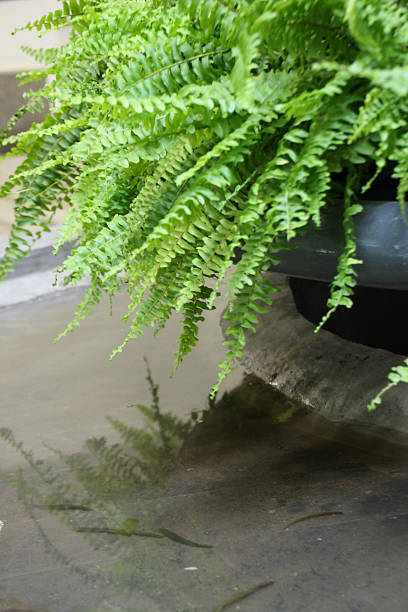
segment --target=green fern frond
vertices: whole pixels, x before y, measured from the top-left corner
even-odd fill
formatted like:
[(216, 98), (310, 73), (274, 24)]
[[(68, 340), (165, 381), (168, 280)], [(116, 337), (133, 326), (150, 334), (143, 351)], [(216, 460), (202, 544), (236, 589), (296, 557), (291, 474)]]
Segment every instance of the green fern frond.
[(404, 359), (403, 365), (394, 366), (388, 376), (389, 383), (375, 396), (369, 404), (368, 407), (369, 410), (374, 410), (377, 406), (381, 404), (382, 396), (391, 389), (401, 383), (408, 383), (408, 359)]
[(220, 365), (220, 369), (217, 383), (212, 387), (211, 396), (214, 397), (218, 390), (221, 383), (231, 371), (235, 364), (237, 359), (242, 355), (246, 342), (245, 336), (246, 330), (256, 331), (255, 327), (259, 320), (258, 315), (266, 311), (265, 303), (269, 307), (272, 303), (270, 294), (278, 290), (263, 275), (265, 264), (260, 269), (257, 274), (253, 276), (249, 284), (245, 284), (243, 288), (236, 293), (234, 300), (230, 305), (223, 317), (232, 324), (227, 327), (225, 334), (228, 338), (223, 343), (227, 347), (226, 358)]
[(354, 288), (357, 283), (356, 279), (357, 273), (354, 268), (354, 266), (363, 262), (356, 257), (356, 246), (354, 234), (354, 221), (353, 217), (362, 210), (362, 206), (355, 202), (355, 191), (353, 187), (354, 174), (349, 174), (345, 190), (345, 198), (344, 219), (343, 223), (345, 236), (345, 247), (339, 258), (337, 269), (337, 273), (331, 285), (331, 289), (330, 296), (327, 303), (328, 311), (315, 330), (316, 333), (340, 306), (351, 308), (353, 304), (352, 297)]
[(51, 218), (56, 209), (62, 207), (64, 199), (64, 190), (70, 181), (70, 177), (63, 166), (56, 165), (45, 169), (39, 174), (25, 178), (20, 176), (22, 170), (42, 165), (47, 158), (70, 147), (79, 138), (79, 132), (76, 128), (61, 135), (49, 135), (41, 139), (36, 148), (29, 153), (26, 159), (20, 166), (15, 176), (4, 185), (1, 191), (1, 196), (8, 195), (14, 187), (18, 186), (21, 190), (15, 201), (16, 205), (15, 212), (16, 220), (11, 230), (8, 247), (3, 258), (0, 263), (0, 279), (4, 277), (15, 265), (20, 259), (28, 254), (33, 242), (48, 226), (48, 219)]

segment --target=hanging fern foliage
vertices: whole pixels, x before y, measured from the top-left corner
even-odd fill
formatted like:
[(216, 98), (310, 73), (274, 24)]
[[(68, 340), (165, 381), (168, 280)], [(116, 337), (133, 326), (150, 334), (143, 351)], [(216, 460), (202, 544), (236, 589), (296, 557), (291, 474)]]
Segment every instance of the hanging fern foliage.
[[(3, 278), (29, 250), (33, 240), (46, 229), (56, 208), (66, 205), (70, 210), (56, 246), (75, 238), (77, 246), (62, 266), (66, 283), (74, 284), (89, 275), (92, 284), (67, 331), (73, 329), (106, 292), (111, 296), (124, 289), (129, 293), (128, 336), (114, 354), (149, 326), (160, 330), (175, 310), (182, 313), (182, 331), (176, 354), (176, 365), (196, 344), (199, 325), (223, 284), (228, 298), (227, 352), (214, 392), (244, 349), (246, 329), (255, 330), (259, 314), (270, 305), (273, 288), (263, 275), (278, 251), (288, 247), (310, 223), (319, 226), (321, 209), (330, 198), (336, 172), (349, 176), (344, 189), (346, 245), (333, 286), (328, 310), (350, 305), (355, 278), (353, 216), (359, 212), (359, 195), (366, 187), (358, 180), (374, 162), (378, 172), (392, 161), (402, 207), (408, 186), (407, 147), (408, 93), (408, 7), (405, 2), (354, 0), (71, 0), (62, 2), (62, 7), (26, 27), (42, 31), (70, 25), (70, 42), (62, 48), (30, 52), (48, 67), (21, 75), (24, 82), (50, 77), (42, 90), (29, 94), (25, 110), (30, 111), (47, 101), (51, 109), (45, 121), (16, 136), (3, 135), (3, 142), (14, 144), (10, 155), (24, 155), (24, 161), (1, 189), (0, 195), (16, 194), (15, 221), (0, 272)], [(238, 251), (242, 254), (238, 265), (232, 267)]]

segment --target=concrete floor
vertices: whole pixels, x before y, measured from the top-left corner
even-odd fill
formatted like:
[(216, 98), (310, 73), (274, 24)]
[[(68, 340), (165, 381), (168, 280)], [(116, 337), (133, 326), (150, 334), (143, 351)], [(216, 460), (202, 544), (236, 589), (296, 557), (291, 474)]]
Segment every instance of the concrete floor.
[[(0, 359), (1, 425), (12, 428), (16, 435), (36, 452), (41, 452), (43, 439), (50, 442), (56, 441), (63, 452), (77, 452), (88, 435), (102, 434), (111, 429), (105, 417), (113, 412), (120, 419), (134, 418), (134, 411), (129, 405), (150, 402), (149, 391), (145, 380), (146, 372), (143, 357), (148, 357), (156, 383), (160, 383), (160, 392), (163, 409), (171, 411), (180, 416), (187, 416), (193, 410), (199, 411), (206, 406), (208, 392), (217, 375), (217, 364), (223, 357), (222, 339), (216, 312), (211, 313), (201, 332), (202, 341), (190, 359), (186, 359), (173, 378), (169, 376), (173, 367), (174, 353), (180, 328), (176, 318), (156, 337), (148, 331), (144, 337), (128, 344), (127, 349), (110, 361), (108, 356), (125, 335), (120, 317), (127, 312), (127, 300), (125, 294), (114, 301), (111, 317), (107, 301), (96, 308), (95, 313), (81, 324), (80, 328), (54, 345), (53, 340), (63, 330), (74, 314), (82, 289), (0, 310)], [(17, 466), (15, 454), (2, 452), (2, 468), (8, 470)], [(239, 380), (241, 370), (237, 369), (237, 373), (228, 382), (229, 387)]]
[[(112, 442), (118, 439), (106, 419), (107, 414), (135, 426), (143, 426), (144, 420), (134, 406), (135, 402), (149, 404), (150, 398), (143, 355), (149, 359), (155, 382), (159, 383), (162, 409), (187, 419), (193, 410), (199, 412), (207, 406), (208, 391), (216, 376), (217, 362), (222, 358), (221, 337), (217, 316), (213, 315), (205, 325), (200, 349), (182, 365), (173, 379), (169, 379), (179, 327), (177, 319), (155, 339), (149, 332), (139, 343), (131, 343), (126, 351), (112, 362), (108, 360), (111, 349), (115, 347), (123, 334), (120, 316), (127, 310), (125, 297), (119, 298), (110, 317), (107, 302), (99, 307), (93, 317), (84, 323), (80, 333), (72, 334), (55, 346), (52, 341), (72, 316), (79, 298), (79, 290), (0, 310), (0, 336), (2, 349), (0, 355), (0, 427), (9, 428), (26, 449), (32, 449), (36, 458), (48, 459), (54, 464), (56, 459), (43, 445), (43, 440), (64, 453), (79, 453), (88, 437), (107, 435)], [(56, 567), (52, 556), (46, 554), (33, 519), (26, 516), (13, 488), (6, 481), (7, 476), (26, 464), (21, 456), (0, 440), (1, 466), (0, 470), (1, 492), (0, 519), (6, 523), (0, 535), (0, 603), (7, 610), (13, 601), (23, 601), (37, 607), (60, 612), (64, 610), (82, 610), (95, 596), (98, 586), (90, 586), (75, 575), (71, 577), (64, 567)], [(101, 554), (96, 555), (83, 544), (80, 537), (56, 525), (55, 518), (45, 518), (45, 529), (62, 542), (66, 554), (85, 566), (101, 561)], [(242, 377), (239, 368), (228, 384), (232, 385)], [(155, 610), (150, 604), (138, 609)], [(60, 464), (58, 468), (64, 474), (65, 468)]]
[[(139, 428), (143, 423), (140, 414), (128, 404), (150, 403), (142, 357), (146, 353), (160, 391), (162, 409), (186, 418), (193, 409), (202, 414), (165, 477), (150, 486), (130, 479), (118, 494), (93, 488), (95, 501), (109, 497), (109, 521), (119, 516), (139, 519), (139, 530), (157, 533), (163, 528), (188, 540), (213, 547), (200, 549), (170, 538), (130, 537), (106, 533), (77, 534), (72, 527), (86, 523), (82, 512), (51, 512), (45, 508), (28, 509), (28, 515), (7, 477), (21, 467), (32, 490), (27, 500), (35, 498), (36, 477), (19, 455), (1, 440), (1, 495), (0, 518), (6, 523), (0, 535), (0, 610), (42, 609), (50, 612), (111, 611), (214, 612), (218, 610), (309, 612), (345, 611), (404, 612), (408, 609), (408, 483), (407, 450), (324, 420), (251, 377), (241, 382), (241, 371), (229, 381), (229, 392), (212, 411), (206, 410), (206, 395), (220, 357), (220, 335), (216, 313), (208, 322), (200, 345), (172, 380), (168, 379), (178, 326), (176, 320), (154, 340), (151, 335), (131, 344), (119, 358), (109, 363), (106, 356), (121, 334), (117, 315), (125, 308), (121, 297), (111, 318), (103, 305), (78, 331), (55, 346), (51, 340), (69, 318), (78, 296), (69, 293), (5, 310), (0, 314), (1, 427), (9, 427), (24, 445), (54, 468), (61, 482), (71, 483), (74, 475), (60, 458), (42, 446), (42, 439), (65, 454), (78, 456), (87, 437), (104, 435), (117, 441), (106, 414)], [(235, 600), (245, 590), (269, 580), (273, 582), (243, 599)], [(65, 516), (65, 526), (56, 521), (56, 515)]]

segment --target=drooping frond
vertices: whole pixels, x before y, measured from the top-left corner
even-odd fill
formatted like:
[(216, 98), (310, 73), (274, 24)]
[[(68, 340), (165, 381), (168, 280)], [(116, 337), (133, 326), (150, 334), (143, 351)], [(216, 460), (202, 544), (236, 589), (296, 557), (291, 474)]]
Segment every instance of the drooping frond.
[(328, 311), (324, 316), (315, 331), (317, 332), (326, 322), (333, 313), (341, 306), (351, 308), (353, 304), (352, 298), (353, 290), (357, 283), (356, 279), (357, 273), (354, 266), (363, 262), (356, 257), (356, 247), (354, 233), (354, 221), (353, 217), (362, 210), (362, 206), (355, 202), (355, 193), (353, 186), (352, 175), (349, 175), (346, 186), (344, 202), (345, 206), (343, 223), (345, 236), (345, 246), (343, 251), (339, 258), (337, 269), (337, 273), (331, 285), (330, 296), (327, 303)]

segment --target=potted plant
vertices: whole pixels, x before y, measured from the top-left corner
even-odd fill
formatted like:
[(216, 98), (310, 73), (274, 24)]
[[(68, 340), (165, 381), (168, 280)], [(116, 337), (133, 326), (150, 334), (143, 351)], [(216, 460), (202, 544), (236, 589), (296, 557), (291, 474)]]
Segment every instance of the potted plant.
[[(408, 186), (407, 142), (408, 93), (408, 8), (402, 3), (374, 0), (253, 0), (64, 0), (61, 8), (26, 27), (44, 30), (71, 25), (70, 43), (58, 50), (30, 51), (49, 67), (21, 75), (23, 83), (53, 76), (41, 90), (28, 96), (27, 110), (33, 110), (47, 100), (51, 109), (45, 121), (4, 141), (14, 145), (10, 154), (26, 157), (1, 190), (2, 197), (17, 190), (15, 221), (1, 269), (3, 277), (28, 252), (31, 239), (46, 229), (55, 208), (67, 204), (70, 210), (56, 246), (75, 238), (77, 245), (63, 265), (66, 283), (74, 284), (88, 274), (92, 283), (67, 330), (72, 330), (106, 292), (112, 297), (125, 287), (129, 295), (128, 336), (114, 354), (149, 325), (159, 330), (174, 311), (182, 312), (182, 329), (176, 354), (176, 365), (197, 342), (198, 325), (224, 285), (229, 304), (225, 317), (229, 322), (226, 360), (221, 364), (218, 385), (243, 351), (246, 329), (255, 330), (258, 314), (271, 304), (273, 288), (263, 274), (279, 252), (290, 247), (311, 223), (319, 227), (322, 211), (335, 190), (343, 217), (345, 244), (331, 288), (329, 311), (341, 306), (350, 307), (356, 279), (354, 217), (363, 209), (359, 198), (386, 165), (393, 163), (393, 176), (398, 182), (398, 199), (402, 207)], [(408, 380), (408, 362), (391, 372), (389, 386)], [(238, 249), (240, 261), (232, 267)]]

